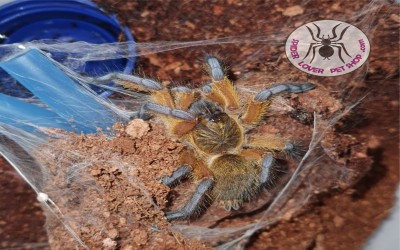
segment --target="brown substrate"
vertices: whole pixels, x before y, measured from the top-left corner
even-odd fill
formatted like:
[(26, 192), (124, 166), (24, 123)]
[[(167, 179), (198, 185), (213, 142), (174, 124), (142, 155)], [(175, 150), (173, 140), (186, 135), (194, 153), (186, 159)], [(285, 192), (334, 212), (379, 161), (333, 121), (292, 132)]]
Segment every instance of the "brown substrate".
[[(198, 242), (185, 239), (178, 234), (171, 231), (162, 211), (168, 203), (167, 196), (170, 189), (160, 183), (160, 177), (171, 174), (176, 165), (182, 146), (166, 137), (163, 128), (154, 124), (149, 124), (141, 120), (134, 120), (126, 127), (119, 125), (115, 125), (113, 131), (115, 137), (109, 138), (104, 134), (94, 135), (79, 135), (66, 133), (62, 139), (49, 142), (46, 147), (39, 150), (42, 163), (49, 167), (48, 181), (45, 186), (45, 190), (57, 205), (65, 221), (89, 249), (137, 249), (143, 247), (155, 249), (206, 249), (203, 245)], [(76, 243), (56, 218), (49, 212), (47, 226), (50, 245), (53, 249), (72, 248)]]

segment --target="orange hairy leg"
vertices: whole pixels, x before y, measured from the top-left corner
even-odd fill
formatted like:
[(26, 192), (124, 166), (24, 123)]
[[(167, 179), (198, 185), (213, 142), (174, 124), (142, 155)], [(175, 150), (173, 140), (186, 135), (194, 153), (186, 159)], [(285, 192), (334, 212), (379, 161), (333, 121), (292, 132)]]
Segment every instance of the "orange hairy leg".
[(270, 151), (280, 151), (285, 150), (288, 144), (286, 140), (278, 136), (273, 135), (269, 134), (265, 135), (266, 134), (252, 134), (248, 139), (246, 145), (247, 146), (251, 148), (257, 148), (264, 149)]
[(214, 57), (210, 57), (206, 58), (206, 66), (209, 73), (211, 77), (212, 81), (211, 85), (206, 85), (203, 89), (206, 98), (219, 104), (229, 110), (235, 110), (239, 108), (240, 104), (239, 97), (235, 88), (230, 80), (225, 76), (219, 61)]
[(151, 92), (163, 89), (163, 87), (161, 84), (154, 80), (133, 75), (129, 75), (120, 73), (110, 73), (100, 77), (92, 78), (88, 78), (89, 81), (94, 82), (101, 85), (103, 84), (107, 84), (110, 82), (114, 82), (128, 90), (135, 92)]
[[(155, 92), (151, 96), (151, 100), (155, 103), (173, 109), (186, 111), (195, 99), (196, 92), (195, 92), (188, 88), (184, 87), (177, 87), (172, 89), (165, 89)], [(181, 137), (188, 133), (195, 127), (197, 123), (197, 119), (186, 120), (167, 115), (161, 116), (161, 117), (164, 122), (168, 127), (168, 128), (175, 136)]]
[(151, 93), (153, 90), (140, 85), (134, 82), (121, 80), (114, 80), (117, 84), (122, 86), (126, 89), (130, 91), (137, 92), (142, 92)]
[(178, 109), (184, 110), (188, 110), (191, 104), (197, 99), (199, 95), (198, 92), (189, 88), (180, 86), (181, 87), (176, 87), (171, 89), (171, 93), (174, 99), (175, 107)]
[(174, 108), (175, 108), (175, 103), (172, 95), (169, 89), (161, 89), (163, 90), (155, 91), (151, 94), (150, 98), (153, 102), (167, 107)]
[(240, 117), (240, 120), (245, 124), (252, 125), (256, 125), (260, 123), (265, 117), (267, 113), (268, 107), (270, 103), (269, 101), (263, 102), (258, 102), (253, 100), (248, 103), (245, 113)]
[(179, 137), (181, 137), (187, 134), (196, 126), (197, 122), (197, 120), (194, 120), (190, 121), (173, 118), (165, 116), (163, 118), (165, 122), (168, 126), (168, 129), (175, 135)]
[[(167, 126), (168, 130), (179, 137), (180, 137), (192, 130), (196, 124), (196, 120), (185, 120), (181, 119), (168, 115), (161, 115), (160, 117), (164, 124)], [(181, 104), (176, 105), (175, 103), (176, 101), (170, 89), (161, 89), (163, 90), (155, 91), (152, 93), (150, 98), (152, 102), (169, 108), (174, 109), (178, 106), (178, 110), (180, 105)]]
[(247, 149), (243, 149), (240, 153), (241, 156), (258, 161), (262, 159), (265, 154), (265, 150), (256, 148), (249, 148)]
[(266, 152), (273, 152), (271, 153), (279, 152), (283, 152), (293, 157), (298, 157), (302, 155), (300, 148), (283, 138), (275, 135), (267, 134), (268, 135), (262, 134), (255, 134), (250, 136), (247, 140), (246, 145), (250, 150), (261, 150), (265, 153)]
[(212, 177), (212, 173), (208, 168), (204, 162), (197, 157), (193, 150), (189, 149), (185, 149), (180, 155), (180, 163), (181, 165), (186, 164), (191, 166), (192, 168), (193, 176), (194, 178), (200, 180), (198, 179), (208, 178)]
[(214, 79), (209, 93), (206, 93), (205, 96), (206, 97), (210, 100), (214, 101), (230, 110), (233, 110), (238, 109), (240, 104), (238, 95), (231, 81), (225, 77), (224, 78), (224, 79), (220, 81), (215, 81)]

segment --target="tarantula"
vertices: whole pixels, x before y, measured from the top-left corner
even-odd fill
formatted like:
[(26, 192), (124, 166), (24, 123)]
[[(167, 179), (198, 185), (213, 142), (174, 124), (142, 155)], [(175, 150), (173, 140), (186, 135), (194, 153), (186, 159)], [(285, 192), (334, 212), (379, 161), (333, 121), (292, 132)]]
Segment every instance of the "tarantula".
[(213, 56), (207, 56), (206, 61), (207, 69), (213, 82), (198, 89), (191, 89), (183, 86), (171, 88), (166, 88), (154, 80), (132, 76), (113, 74), (98, 80), (106, 81), (112, 79), (132, 91), (146, 91), (150, 93), (150, 100), (142, 105), (138, 115), (140, 118), (149, 119), (148, 111), (161, 118), (170, 132), (187, 144), (188, 150), (181, 154), (181, 165), (169, 176), (163, 177), (161, 181), (170, 188), (191, 174), (198, 183), (193, 195), (179, 211), (166, 212), (166, 218), (170, 220), (191, 218), (199, 212), (207, 200), (211, 199), (219, 202), (226, 210), (239, 209), (244, 202), (251, 200), (265, 183), (269, 181), (272, 166), (274, 161), (273, 152), (282, 151), (293, 153), (295, 149), (293, 144), (276, 135), (265, 135), (255, 134), (250, 136), (247, 132), (262, 123), (273, 95), (283, 92), (299, 93), (313, 89), (315, 85), (310, 83), (298, 84), (286, 83), (277, 85), (263, 90), (247, 103), (241, 99), (237, 90), (225, 74), (218, 59)]

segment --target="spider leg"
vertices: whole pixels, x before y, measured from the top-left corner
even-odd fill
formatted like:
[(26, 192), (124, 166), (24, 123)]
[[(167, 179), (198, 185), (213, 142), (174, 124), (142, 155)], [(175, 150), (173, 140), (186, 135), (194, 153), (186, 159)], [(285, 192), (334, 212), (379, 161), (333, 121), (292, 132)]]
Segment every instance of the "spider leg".
[(192, 170), (192, 168), (188, 165), (183, 165), (181, 166), (173, 172), (171, 176), (163, 176), (161, 180), (163, 184), (169, 187), (173, 186), (174, 185), (180, 181), (188, 176)]
[(111, 73), (100, 77), (96, 77), (88, 78), (89, 82), (102, 83), (108, 83), (112, 81), (120, 85), (129, 90), (136, 91), (140, 91), (151, 92), (151, 98), (154, 102), (165, 106), (172, 107), (176, 107), (183, 110), (186, 110), (194, 98), (194, 91), (186, 87), (182, 87), (182, 86), (169, 89), (164, 88), (161, 84), (151, 79), (143, 78), (137, 76), (119, 73)]
[(194, 193), (187, 203), (184, 206), (184, 207), (177, 211), (166, 212), (166, 216), (167, 220), (172, 221), (170, 220), (184, 219), (188, 219), (193, 216), (196, 212), (198, 212), (201, 207), (202, 204), (207, 197), (207, 192), (209, 192), (215, 182), (211, 179), (206, 178), (208, 179), (204, 179), (198, 184)]
[(143, 119), (148, 118), (147, 111), (152, 111), (166, 116), (160, 117), (164, 120), (164, 124), (166, 124), (171, 132), (178, 136), (181, 136), (187, 133), (195, 127), (197, 123), (197, 118), (188, 112), (183, 110), (173, 108), (156, 103), (152, 102), (145, 102), (142, 106), (139, 112), (139, 118)]
[(212, 79), (212, 83), (202, 88), (205, 97), (212, 101), (217, 103), (226, 108), (233, 110), (238, 109), (240, 105), (239, 101), (239, 97), (235, 88), (232, 83), (225, 75), (218, 59), (214, 56), (210, 56), (206, 58), (206, 63), (207, 69)]
[(146, 110), (154, 111), (155, 112), (166, 115), (171, 116), (178, 119), (182, 120), (193, 121), (195, 120), (195, 117), (191, 114), (188, 112), (182, 110), (170, 108), (171, 107), (164, 106), (157, 103), (149, 102), (145, 102), (142, 107), (141, 109)]
[(303, 57), (303, 60), (308, 56), (310, 52), (314, 45), (319, 44), (317, 43), (310, 43), (310, 45), (306, 55)]
[(297, 146), (281, 137), (275, 135), (267, 134), (268, 135), (262, 134), (254, 134), (249, 137), (245, 146), (251, 149), (262, 149), (263, 151), (274, 152), (282, 152), (289, 156), (296, 157), (300, 154), (299, 150)]
[(336, 38), (337, 37), (336, 30), (336, 28), (342, 23), (337, 24), (337, 25), (333, 27), (332, 31), (333, 37), (332, 36), (331, 40)]
[(265, 101), (269, 99), (272, 95), (280, 93), (286, 91), (292, 93), (299, 93), (308, 91), (315, 88), (315, 85), (311, 83), (299, 84), (283, 83), (266, 89), (261, 91), (256, 95), (254, 99), (257, 101)]
[(138, 119), (147, 120), (151, 119), (152, 116), (148, 113), (146, 108), (147, 102), (146, 102), (142, 104), (140, 108), (138, 113), (132, 117), (130, 118), (134, 119)]
[(184, 114), (179, 110), (175, 110), (175, 101), (172, 93), (179, 92), (187, 92), (179, 88), (174, 91), (163, 87), (161, 84), (153, 80), (132, 75), (125, 74), (119, 73), (112, 73), (99, 77), (94, 78), (89, 78), (90, 82), (103, 83), (107, 83), (112, 81), (128, 90), (138, 92), (136, 91), (141, 91), (150, 92), (150, 98), (153, 102), (147, 102), (142, 105), (138, 113), (138, 117), (146, 120), (150, 118), (150, 115), (145, 112), (149, 110), (168, 115), (172, 115), (179, 119), (189, 120), (190, 119), (195, 119), (189, 115), (191, 114)]
[(197, 92), (189, 88), (181, 86), (179, 86), (171, 89), (171, 93), (173, 97), (175, 103), (175, 107), (182, 110), (187, 110), (190, 106), (195, 100)]
[(208, 68), (209, 73), (213, 81), (221, 81), (223, 80), (225, 76), (223, 70), (219, 61), (216, 57), (212, 56), (208, 56), (206, 59), (206, 63)]
[(99, 77), (88, 77), (86, 78), (89, 82), (99, 84), (103, 84), (111, 82), (114, 82), (124, 87), (129, 90), (140, 91), (155, 91), (163, 89), (163, 86), (159, 83), (151, 79), (138, 77), (133, 75), (118, 73), (109, 73), (109, 74)]
[(264, 157), (262, 161), (261, 169), (260, 180), (261, 185), (263, 185), (267, 183), (270, 178), (271, 170), (274, 160), (272, 153), (267, 153)]
[(342, 51), (341, 53), (342, 49), (340, 46), (334, 45), (330, 45), (333, 47), (337, 48), (338, 49), (338, 53), (339, 57), (343, 63), (345, 63), (344, 59), (342, 57)]
[(343, 38), (344, 34), (350, 26), (347, 26), (347, 27), (343, 29), (340, 36), (337, 40), (333, 41), (331, 39), (331, 42), (335, 42), (339, 41)]
[(318, 39), (322, 40), (323, 38), (320, 37), (320, 33), (321, 31), (319, 27), (315, 24), (313, 22), (313, 24), (317, 29), (317, 34), (315, 38), (314, 35), (311, 29), (311, 27), (310, 29), (307, 25), (306, 27), (309, 31), (311, 35), (313, 40), (317, 42), (320, 42), (316, 39)]
[(244, 114), (240, 118), (243, 123), (248, 124), (258, 124), (265, 116), (267, 112), (267, 109), (270, 103), (270, 97), (274, 95), (282, 92), (297, 93), (305, 92), (315, 88), (315, 85), (311, 83), (299, 84), (283, 83), (263, 90), (256, 95), (252, 101), (250, 101)]
[(315, 52), (316, 48), (323, 46), (324, 45), (317, 45), (319, 46), (314, 46), (313, 49), (313, 55), (310, 62), (311, 64), (314, 59), (315, 57)]
[(330, 45), (332, 46), (336, 45), (336, 44), (342, 47), (344, 51), (347, 55), (349, 57), (351, 57), (349, 53), (347, 51), (344, 44), (342, 43), (340, 43), (334, 42), (334, 45)]
[(187, 133), (194, 128), (197, 123), (197, 119), (194, 115), (187, 111), (192, 103), (193, 103), (199, 94), (197, 91), (183, 86), (180, 86), (169, 89), (164, 89), (157, 91), (153, 92), (150, 97), (152, 102), (143, 105), (142, 110), (150, 110), (166, 115), (160, 118), (164, 120), (164, 124), (168, 126), (170, 131), (177, 136), (181, 136)]
[(171, 89), (165, 88), (151, 92), (149, 101), (143, 103), (138, 113), (138, 118), (146, 120), (150, 119), (149, 111), (150, 111), (165, 115), (160, 117), (164, 122), (172, 133), (178, 136), (182, 136), (192, 130), (197, 123), (196, 117), (187, 111), (188, 108), (195, 98), (196, 93), (189, 88), (180, 86)]

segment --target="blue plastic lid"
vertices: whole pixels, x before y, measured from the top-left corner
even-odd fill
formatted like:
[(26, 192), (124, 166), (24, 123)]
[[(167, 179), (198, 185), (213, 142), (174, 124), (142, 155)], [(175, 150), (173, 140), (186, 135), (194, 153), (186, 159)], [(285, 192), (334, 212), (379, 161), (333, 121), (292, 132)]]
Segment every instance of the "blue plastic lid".
[[(114, 16), (110, 16), (101, 11), (95, 4), (90, 1), (78, 0), (61, 1), (47, 0), (16, 0), (0, 6), (0, 34), (5, 35), (6, 39), (0, 40), (0, 44), (7, 44), (25, 42), (36, 40), (48, 40), (45, 42), (68, 42), (83, 41), (94, 44), (118, 42), (122, 33), (125, 41), (134, 41), (130, 32), (122, 27)], [(72, 68), (75, 72), (85, 74), (91, 76), (102, 75), (109, 72), (122, 71), (130, 74), (134, 66), (134, 58), (130, 59), (118, 59), (98, 61), (90, 61)], [(32, 94), (24, 89), (11, 78), (3, 71), (0, 74), (0, 92), (10, 95), (20, 97), (30, 97)], [(62, 63), (67, 57), (67, 51), (64, 53), (60, 52), (51, 54), (54, 59)], [(106, 98), (111, 92), (98, 89), (94, 89), (100, 94)]]

